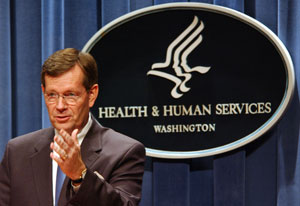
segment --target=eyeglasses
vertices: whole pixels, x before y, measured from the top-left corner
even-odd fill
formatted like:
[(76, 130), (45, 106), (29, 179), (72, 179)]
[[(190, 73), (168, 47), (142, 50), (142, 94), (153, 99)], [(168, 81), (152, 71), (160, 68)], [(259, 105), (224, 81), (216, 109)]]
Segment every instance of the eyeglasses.
[(66, 93), (62, 95), (52, 92), (51, 93), (47, 93), (45, 94), (45, 98), (48, 103), (57, 103), (57, 102), (60, 96), (61, 97), (62, 97), (68, 105), (76, 105), (77, 101), (80, 96), (75, 94), (75, 93), (72, 92)]

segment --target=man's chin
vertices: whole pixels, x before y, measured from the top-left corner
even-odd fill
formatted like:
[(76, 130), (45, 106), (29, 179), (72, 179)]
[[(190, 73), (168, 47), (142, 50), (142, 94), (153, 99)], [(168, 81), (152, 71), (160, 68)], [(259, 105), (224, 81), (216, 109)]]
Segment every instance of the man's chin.
[(64, 130), (71, 135), (71, 134), (74, 129), (74, 127), (70, 125), (66, 124), (57, 124), (57, 122), (54, 126), (55, 129), (59, 131), (62, 129)]

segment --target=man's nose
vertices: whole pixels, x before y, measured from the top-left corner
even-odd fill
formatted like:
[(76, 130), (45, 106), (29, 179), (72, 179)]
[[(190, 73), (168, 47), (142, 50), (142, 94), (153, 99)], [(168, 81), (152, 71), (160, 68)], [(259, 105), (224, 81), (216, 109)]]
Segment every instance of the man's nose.
[(64, 96), (59, 96), (57, 100), (56, 108), (59, 110), (62, 110), (66, 108), (66, 103), (64, 98), (62, 97)]

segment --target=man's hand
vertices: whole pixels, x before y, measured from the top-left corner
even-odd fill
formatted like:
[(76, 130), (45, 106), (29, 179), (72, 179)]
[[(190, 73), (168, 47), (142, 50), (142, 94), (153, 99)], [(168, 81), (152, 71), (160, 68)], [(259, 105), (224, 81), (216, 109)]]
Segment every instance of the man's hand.
[(66, 132), (65, 130), (61, 129), (59, 132), (60, 136), (56, 136), (55, 135), (54, 140), (55, 141), (50, 144), (50, 148), (58, 154), (59, 155), (55, 155), (52, 151), (49, 156), (55, 161), (56, 161), (61, 169), (70, 179), (74, 180), (79, 179), (83, 170), (86, 169), (85, 165), (82, 160), (80, 146), (78, 142), (77, 137), (78, 129), (74, 130), (71, 135)]

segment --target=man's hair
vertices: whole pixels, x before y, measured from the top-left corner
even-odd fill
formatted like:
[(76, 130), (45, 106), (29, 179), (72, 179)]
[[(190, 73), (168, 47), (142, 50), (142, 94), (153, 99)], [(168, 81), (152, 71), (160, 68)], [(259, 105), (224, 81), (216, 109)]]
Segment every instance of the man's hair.
[(83, 86), (88, 90), (95, 84), (97, 84), (98, 80), (98, 72), (97, 65), (95, 60), (89, 53), (85, 53), (73, 48), (68, 48), (59, 50), (52, 54), (44, 63), (42, 67), (41, 78), (41, 83), (45, 88), (45, 75), (50, 75), (48, 76), (56, 77), (68, 71), (77, 64), (82, 70), (85, 75), (83, 81)]

